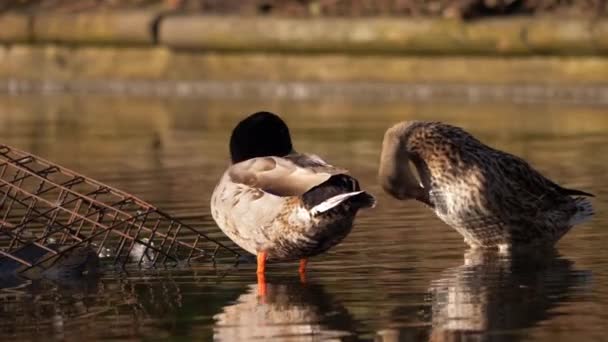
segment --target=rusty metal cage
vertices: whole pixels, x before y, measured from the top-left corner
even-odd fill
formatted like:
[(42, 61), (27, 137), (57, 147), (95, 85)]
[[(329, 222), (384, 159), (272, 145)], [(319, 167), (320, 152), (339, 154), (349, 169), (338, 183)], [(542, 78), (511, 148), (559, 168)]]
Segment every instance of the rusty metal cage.
[[(99, 255), (109, 258), (115, 263), (145, 263), (152, 266), (169, 263), (188, 262), (195, 259), (215, 259), (218, 252), (223, 251), (237, 258), (237, 252), (205, 234), (164, 213), (145, 201), (33, 155), (5, 145), (0, 145), (0, 258), (7, 258), (24, 270), (39, 266), (78, 247), (87, 246)], [(45, 256), (32, 261), (22, 256), (23, 248), (33, 247), (44, 252)]]

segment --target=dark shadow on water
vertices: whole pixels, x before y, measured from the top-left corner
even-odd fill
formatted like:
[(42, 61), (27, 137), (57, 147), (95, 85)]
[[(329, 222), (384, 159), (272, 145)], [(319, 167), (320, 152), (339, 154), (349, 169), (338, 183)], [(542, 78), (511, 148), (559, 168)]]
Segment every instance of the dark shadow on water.
[(351, 341), (357, 340), (357, 333), (358, 324), (346, 308), (327, 292), (322, 285), (311, 283), (300, 283), (296, 278), (285, 281), (266, 284), (266, 295), (261, 297), (258, 293), (258, 284), (250, 284), (234, 303), (225, 306), (222, 311), (214, 316), (214, 340), (223, 341), (247, 341), (256, 339), (269, 340), (309, 341), (326, 340), (330, 339), (334, 340)]
[(520, 254), (509, 257), (494, 253), (471, 251), (465, 253), (465, 263), (461, 266), (446, 270), (431, 285), (431, 292), (432, 311), (430, 341), (458, 341), (470, 339), (488, 341), (511, 341), (519, 339), (522, 329), (532, 327), (552, 316), (551, 310), (564, 302), (575, 286), (580, 286), (588, 282), (591, 272), (575, 270), (572, 262), (561, 257), (553, 250), (548, 253)]
[[(45, 336), (58, 339), (90, 338), (94, 340), (108, 338), (138, 338), (145, 337), (164, 338), (170, 336), (198, 336), (204, 339), (211, 336), (212, 315), (220, 311), (223, 305), (234, 300), (242, 289), (242, 285), (218, 285), (219, 279), (214, 270), (206, 269), (198, 274), (196, 269), (174, 270), (134, 270), (118, 273), (107, 267), (104, 273), (85, 276), (32, 280), (22, 278), (4, 279), (0, 293), (0, 341), (6, 338), (29, 339), (35, 336)], [(193, 330), (192, 322), (199, 317), (206, 317), (207, 329), (200, 331)], [(206, 295), (192, 295), (197, 293), (209, 293)]]
[(54, 280), (43, 279), (34, 281), (20, 279), (4, 285), (14, 285), (0, 289), (0, 338), (30, 339), (36, 335), (59, 339), (151, 338), (156, 339), (176, 338), (180, 339), (245, 341), (257, 336), (282, 340), (321, 340), (332, 338), (349, 341), (358, 339), (360, 325), (343, 305), (327, 292), (322, 285), (310, 282), (302, 284), (297, 277), (274, 276), (268, 284), (265, 298), (258, 297), (258, 288), (253, 275), (235, 271), (233, 267), (227, 267), (221, 271), (208, 267), (198, 269), (194, 267), (174, 270), (152, 270), (133, 268), (119, 272), (106, 267), (100, 276), (62, 278)]
[(53, 338), (62, 339), (67, 337), (62, 328), (71, 323), (73, 318), (87, 316), (93, 308), (88, 295), (99, 292), (99, 278), (97, 274), (91, 274), (82, 276), (69, 276), (57, 277), (52, 281), (46, 278), (34, 280), (27, 279), (16, 276), (3, 278), (1, 283), (0, 296), (0, 339), (4, 340), (10, 336), (18, 340), (27, 336), (45, 336), (45, 338)]

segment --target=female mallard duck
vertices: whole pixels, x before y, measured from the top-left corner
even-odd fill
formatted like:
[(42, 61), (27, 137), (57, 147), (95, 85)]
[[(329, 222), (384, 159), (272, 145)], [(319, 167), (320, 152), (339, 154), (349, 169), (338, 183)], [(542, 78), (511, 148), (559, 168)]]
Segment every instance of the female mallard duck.
[(594, 196), (582, 191), (563, 188), (543, 176), (522, 159), (510, 154), (491, 148), (460, 128), (437, 122), (422, 122), (415, 121), (400, 123), (392, 127), (385, 133), (382, 150), (379, 173), (379, 179), (384, 190), (396, 198), (403, 200), (413, 198), (431, 207), (440, 219), (457, 230), (471, 247), (497, 247), (502, 250), (516, 246), (533, 245), (553, 245), (574, 225), (588, 220), (594, 213), (589, 199), (575, 196)]
[(351, 230), (354, 218), (359, 209), (373, 206), (376, 200), (369, 194), (361, 190), (356, 179), (346, 174), (346, 170), (331, 166), (317, 156), (297, 153), (293, 149), (288, 127), (277, 115), (266, 112), (258, 112), (247, 117), (234, 128), (230, 141), (230, 149), (232, 164), (225, 172), (212, 194), (211, 203), (212, 216), (222, 231), (240, 247), (257, 256), (259, 274), (264, 274), (266, 260), (286, 261), (300, 259), (300, 274), (304, 273), (307, 258), (322, 253), (340, 242)]

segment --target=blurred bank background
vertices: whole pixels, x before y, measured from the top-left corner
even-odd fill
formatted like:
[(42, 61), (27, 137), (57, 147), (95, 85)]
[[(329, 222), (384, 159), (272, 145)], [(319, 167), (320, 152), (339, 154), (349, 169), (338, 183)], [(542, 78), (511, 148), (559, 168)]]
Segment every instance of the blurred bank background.
[(48, 10), (69, 11), (111, 9), (116, 10), (134, 9), (179, 10), (204, 14), (266, 15), (301, 16), (305, 17), (316, 16), (378, 16), (382, 15), (411, 17), (420, 16), (456, 17), (467, 18), (490, 16), (562, 14), (582, 16), (593, 16), (605, 14), (606, 8), (605, 0), (566, 1), (562, 0), (432, 0), (428, 1), (418, 0), (300, 0), (183, 0), (86, 0), (82, 1), (70, 0), (17, 0), (3, 2), (2, 10)]

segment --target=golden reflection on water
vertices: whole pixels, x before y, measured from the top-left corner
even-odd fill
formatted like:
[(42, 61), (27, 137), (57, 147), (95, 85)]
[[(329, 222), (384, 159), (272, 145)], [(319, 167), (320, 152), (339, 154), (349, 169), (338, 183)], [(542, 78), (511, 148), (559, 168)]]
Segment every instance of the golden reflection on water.
[[(335, 340), (352, 339), (353, 332), (356, 328), (356, 323), (346, 308), (336, 301), (324, 290), (323, 286), (317, 284), (286, 281), (278, 284), (267, 283), (267, 293), (263, 297), (258, 294), (257, 284), (250, 284), (244, 293), (238, 297), (235, 303), (225, 306), (222, 311), (214, 316), (214, 339), (218, 341), (247, 341), (255, 339), (279, 339), (293, 341)], [(331, 319), (326, 319), (331, 312)]]
[(551, 309), (567, 299), (575, 286), (583, 286), (587, 283), (589, 272), (574, 270), (571, 261), (552, 254), (518, 256), (511, 258), (489, 253), (474, 251), (466, 251), (464, 264), (441, 272), (441, 276), (432, 281), (430, 293), (432, 298), (432, 323), (431, 340), (441, 341), (462, 337), (479, 335), (488, 331), (494, 331), (495, 335), (489, 340), (498, 341), (511, 341), (515, 339), (518, 330), (531, 327), (549, 317)]
[[(0, 132), (2, 142), (31, 152), (135, 194), (195, 226), (220, 234), (208, 213), (210, 192), (228, 163), (227, 141), (233, 124), (241, 117), (256, 110), (269, 110), (282, 114), (290, 125), (297, 150), (315, 152), (332, 163), (348, 168), (380, 201), (376, 209), (362, 212), (351, 235), (338, 247), (310, 261), (307, 287), (298, 282), (296, 264), (270, 264), (267, 277), (269, 296), (265, 303), (256, 296), (254, 266), (248, 263), (223, 275), (200, 269), (136, 271), (127, 274), (108, 271), (102, 278), (68, 284), (14, 282), (0, 294), (0, 336), (31, 338), (40, 334), (77, 338), (195, 337), (199, 339), (287, 336), (297, 339), (380, 340), (451, 340), (570, 339), (574, 336), (583, 340), (601, 339), (608, 322), (608, 257), (605, 246), (608, 224), (603, 215), (608, 187), (607, 170), (608, 117), (602, 107), (500, 104), (325, 102), (182, 100), (84, 96), (0, 97)], [(461, 237), (415, 202), (397, 202), (384, 195), (375, 180), (383, 130), (395, 122), (410, 119), (439, 120), (462, 126), (489, 144), (524, 157), (556, 182), (595, 193), (596, 219), (573, 230), (558, 245), (558, 253), (540, 261), (496, 259), (467, 254)]]

